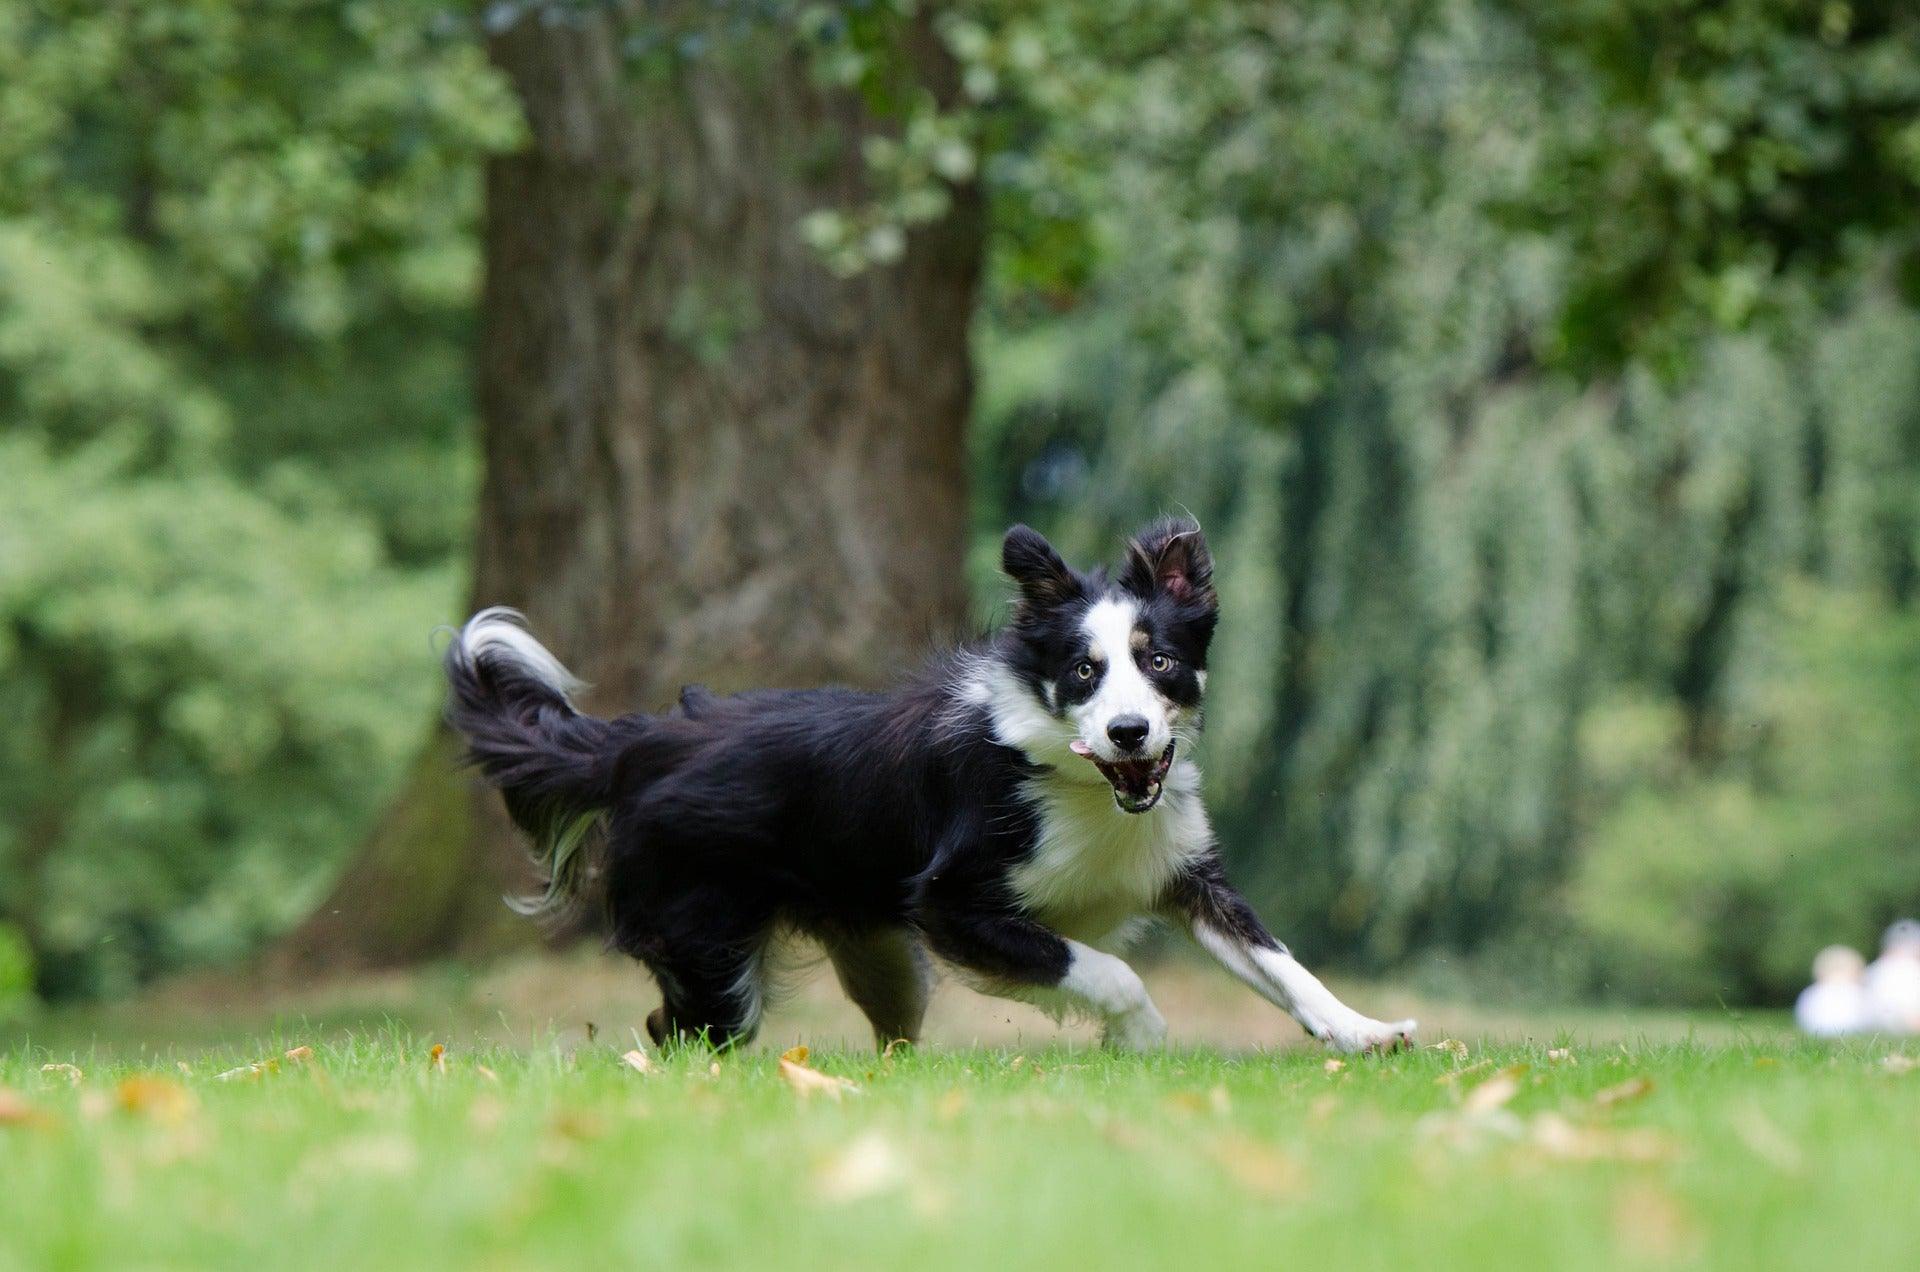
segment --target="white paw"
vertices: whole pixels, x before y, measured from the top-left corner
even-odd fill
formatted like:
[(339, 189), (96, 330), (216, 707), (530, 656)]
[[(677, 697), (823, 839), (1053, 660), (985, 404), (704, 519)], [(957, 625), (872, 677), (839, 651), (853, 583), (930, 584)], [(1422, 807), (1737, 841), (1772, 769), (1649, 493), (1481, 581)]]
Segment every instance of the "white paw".
[(1350, 1020), (1329, 1028), (1322, 1039), (1335, 1050), (1350, 1053), (1385, 1053), (1413, 1047), (1417, 1022), (1410, 1019), (1389, 1023), (1356, 1016)]
[(1164, 1043), (1167, 1031), (1164, 1019), (1153, 1005), (1149, 1003), (1122, 1014), (1109, 1017), (1103, 1035), (1103, 1045), (1120, 1050), (1140, 1051), (1158, 1048)]

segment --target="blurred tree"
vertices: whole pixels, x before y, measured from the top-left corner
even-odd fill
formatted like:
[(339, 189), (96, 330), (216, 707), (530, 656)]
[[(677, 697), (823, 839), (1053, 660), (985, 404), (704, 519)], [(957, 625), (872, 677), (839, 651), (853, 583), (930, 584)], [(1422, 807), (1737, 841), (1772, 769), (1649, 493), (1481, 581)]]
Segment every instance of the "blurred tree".
[[(489, 165), (479, 385), (485, 436), (473, 603), (516, 605), (569, 664), (597, 686), (588, 701), (606, 712), (666, 705), (681, 684), (875, 683), (964, 619), (965, 431), (971, 388), (967, 340), (982, 244), (979, 202), (970, 181), (954, 181), (927, 215), (872, 224), (858, 268), (837, 270), (814, 238), (867, 217), (876, 192), (870, 161), (917, 114), (956, 96), (956, 72), (925, 11), (872, 5), (847, 75), (845, 26), (822, 30), (738, 5), (504, 4), (489, 9), (489, 52), (526, 107), (528, 144)], [(498, 899), (527, 885), (521, 851), (489, 799), (476, 802), (438, 739), (360, 858), (287, 948), (293, 959), (376, 963), (527, 938)]]
[(1537, 177), (1507, 205), (1519, 224), (1561, 239), (1571, 250), (1555, 325), (1540, 334), (1544, 352), (1589, 372), (1610, 370), (1631, 357), (1670, 369), (1708, 332), (1775, 316), (1810, 285), (1851, 278), (1867, 264), (1889, 264), (1910, 297), (1920, 291), (1920, 78), (1920, 10), (1904, 0), (1742, 0), (1713, 4), (1676, 4), (1666, 0), (1503, 0), (1491, 10), (1512, 20), (1542, 88)]

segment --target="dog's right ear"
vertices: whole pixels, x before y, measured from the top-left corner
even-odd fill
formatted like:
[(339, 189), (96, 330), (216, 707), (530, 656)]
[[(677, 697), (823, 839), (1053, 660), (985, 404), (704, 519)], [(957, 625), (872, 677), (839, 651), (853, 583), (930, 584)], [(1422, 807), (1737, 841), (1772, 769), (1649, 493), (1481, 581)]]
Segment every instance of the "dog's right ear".
[(1008, 530), (1003, 541), (1002, 560), (1003, 569), (1017, 584), (1023, 602), (1036, 610), (1050, 608), (1077, 597), (1081, 590), (1081, 582), (1043, 536), (1025, 524), (1017, 524)]

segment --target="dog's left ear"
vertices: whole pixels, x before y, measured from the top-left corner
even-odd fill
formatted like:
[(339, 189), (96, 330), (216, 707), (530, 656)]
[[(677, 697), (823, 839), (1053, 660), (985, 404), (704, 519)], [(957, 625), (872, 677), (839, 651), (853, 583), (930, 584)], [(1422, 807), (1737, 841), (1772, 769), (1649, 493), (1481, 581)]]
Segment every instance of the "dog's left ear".
[(1207, 545), (1197, 522), (1187, 517), (1164, 518), (1145, 529), (1130, 541), (1121, 581), (1124, 588), (1146, 599), (1161, 591), (1182, 602), (1211, 610), (1218, 608), (1212, 581), (1212, 563)]

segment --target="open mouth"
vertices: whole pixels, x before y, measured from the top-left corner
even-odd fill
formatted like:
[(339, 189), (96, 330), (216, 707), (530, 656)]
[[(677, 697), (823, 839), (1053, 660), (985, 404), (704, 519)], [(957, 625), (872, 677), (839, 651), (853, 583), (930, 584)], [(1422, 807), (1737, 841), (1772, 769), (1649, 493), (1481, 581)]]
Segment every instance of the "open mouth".
[(1163, 790), (1163, 783), (1172, 763), (1177, 743), (1171, 740), (1158, 758), (1146, 758), (1112, 761), (1101, 759), (1084, 740), (1075, 739), (1069, 746), (1072, 751), (1093, 763), (1112, 786), (1117, 806), (1126, 813), (1139, 814), (1148, 811), (1159, 801)]

